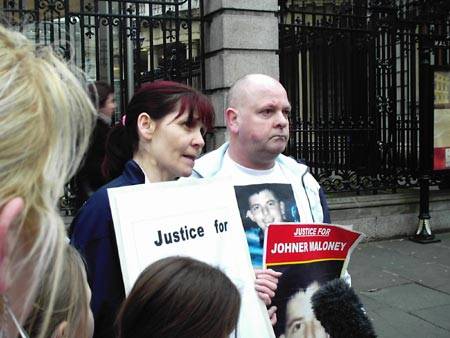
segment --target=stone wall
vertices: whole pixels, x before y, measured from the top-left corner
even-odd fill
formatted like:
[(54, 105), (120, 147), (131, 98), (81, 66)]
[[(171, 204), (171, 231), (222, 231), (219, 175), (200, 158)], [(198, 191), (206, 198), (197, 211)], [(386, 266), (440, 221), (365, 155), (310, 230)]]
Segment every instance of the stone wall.
[(276, 15), (278, 4), (276, 0), (209, 0), (204, 2), (205, 22), (205, 62), (206, 90), (211, 99), (216, 111), (216, 122), (217, 130), (213, 138), (207, 146), (208, 150), (218, 147), (226, 140), (225, 125), (223, 112), (226, 105), (226, 94), (231, 85), (239, 78), (250, 73), (263, 73), (279, 79), (278, 40), (278, 21)]
[[(360, 231), (366, 234), (368, 240), (374, 240), (405, 236), (414, 234), (417, 229), (418, 224), (419, 206), (419, 190), (412, 190), (412, 191), (394, 194), (388, 194), (348, 197), (335, 197), (329, 198), (329, 203), (332, 222), (336, 224), (353, 224), (355, 230)], [(445, 231), (450, 231), (450, 191), (430, 191), (430, 223), (433, 233)]]

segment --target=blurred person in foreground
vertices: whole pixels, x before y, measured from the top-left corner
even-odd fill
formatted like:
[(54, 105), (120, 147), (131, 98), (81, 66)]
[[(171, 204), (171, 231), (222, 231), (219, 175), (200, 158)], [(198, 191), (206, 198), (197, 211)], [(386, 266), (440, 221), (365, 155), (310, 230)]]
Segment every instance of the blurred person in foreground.
[[(67, 243), (64, 252), (64, 260), (62, 277), (56, 287), (56, 295), (47, 333), (47, 338), (91, 338), (94, 330), (94, 323), (92, 314), (89, 303), (90, 303), (91, 293), (87, 281), (84, 263), (79, 254), (75, 249)], [(45, 309), (49, 306), (51, 291), (51, 275), (46, 274), (38, 290), (36, 299), (32, 307), (32, 310), (26, 323), (25, 328), (31, 337), (36, 337), (43, 324)]]
[(141, 273), (126, 300), (122, 306), (117, 320), (118, 338), (226, 338), (236, 329), (238, 320), (241, 301), (238, 289), (224, 273), (218, 269), (207, 264), (191, 258), (174, 256), (162, 259), (153, 263)]
[(22, 326), (29, 314), (36, 295), (36, 291), (47, 273), (48, 277), (50, 301), (43, 314), (43, 324), (35, 337), (46, 337), (48, 325), (54, 306), (57, 286), (61, 278), (63, 267), (65, 241), (65, 228), (57, 206), (65, 184), (75, 172), (87, 147), (96, 116), (95, 109), (86, 92), (87, 88), (81, 72), (74, 67), (71, 68), (48, 47), (38, 47), (21, 33), (11, 31), (0, 25), (0, 238), (0, 337), (27, 337)]

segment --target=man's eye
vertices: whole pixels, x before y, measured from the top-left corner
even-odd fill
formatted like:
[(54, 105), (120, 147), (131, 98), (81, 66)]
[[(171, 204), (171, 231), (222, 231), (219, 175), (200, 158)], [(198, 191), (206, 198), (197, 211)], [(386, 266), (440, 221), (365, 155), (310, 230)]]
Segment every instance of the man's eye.
[(259, 205), (255, 205), (251, 207), (251, 210), (254, 212), (256, 212), (260, 210), (260, 206)]
[(296, 322), (293, 327), (292, 330), (293, 333), (299, 331), (301, 328), (301, 322)]
[(266, 109), (262, 111), (261, 110), (261, 114), (266, 117), (271, 115), (273, 111), (272, 109)]

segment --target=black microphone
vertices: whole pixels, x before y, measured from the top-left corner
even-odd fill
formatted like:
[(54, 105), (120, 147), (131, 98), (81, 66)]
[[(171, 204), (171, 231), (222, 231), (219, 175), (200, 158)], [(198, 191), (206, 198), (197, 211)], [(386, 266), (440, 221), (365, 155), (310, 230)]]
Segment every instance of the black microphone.
[(371, 322), (364, 311), (363, 306), (359, 298), (352, 288), (347, 283), (341, 279), (334, 279), (324, 285), (314, 293), (311, 299), (312, 307), (315, 315), (331, 338), (375, 338), (377, 337)]

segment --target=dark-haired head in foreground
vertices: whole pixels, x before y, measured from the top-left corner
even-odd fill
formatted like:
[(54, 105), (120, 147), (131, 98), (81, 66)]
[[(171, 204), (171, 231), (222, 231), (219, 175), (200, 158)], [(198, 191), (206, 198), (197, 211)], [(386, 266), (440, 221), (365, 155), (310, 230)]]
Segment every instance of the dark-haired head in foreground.
[(240, 295), (236, 287), (226, 275), (218, 269), (199, 261), (185, 257), (168, 257), (153, 263), (142, 272), (126, 300), (122, 306), (117, 319), (118, 338), (150, 338), (154, 337), (175, 338), (225, 338), (236, 328), (240, 309)]

